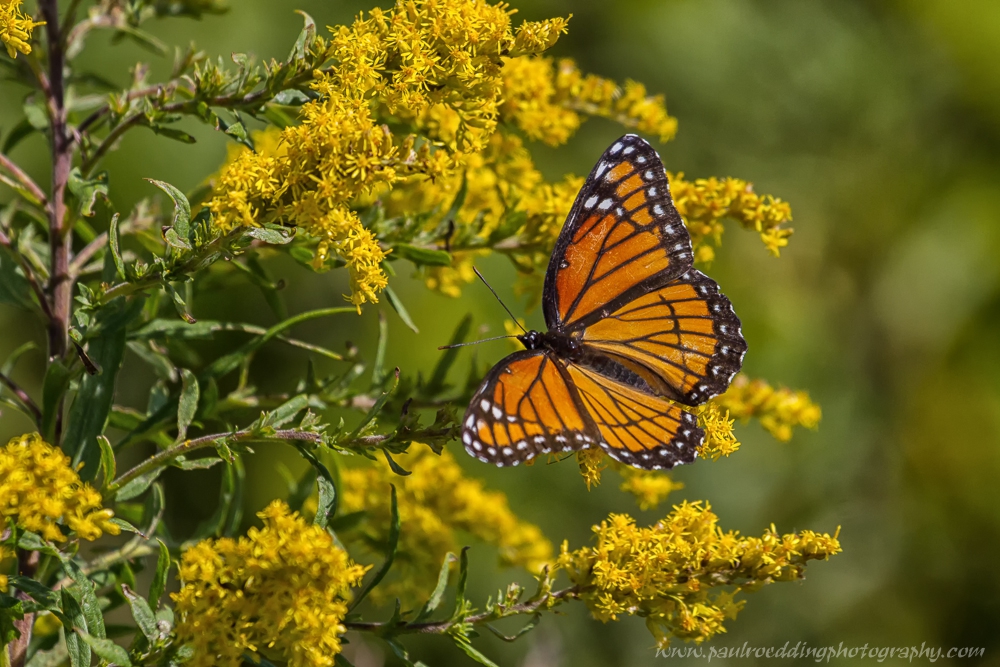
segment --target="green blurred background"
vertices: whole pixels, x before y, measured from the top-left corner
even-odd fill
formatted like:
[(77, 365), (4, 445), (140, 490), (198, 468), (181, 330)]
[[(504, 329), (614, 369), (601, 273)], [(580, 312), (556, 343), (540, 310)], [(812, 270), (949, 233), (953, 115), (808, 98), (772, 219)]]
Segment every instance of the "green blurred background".
[[(833, 645), (987, 647), (982, 664), (1000, 664), (1000, 345), (1000, 4), (994, 0), (811, 1), (791, 0), (622, 0), (612, 3), (542, 0), (520, 5), (518, 19), (573, 14), (569, 32), (549, 54), (576, 58), (584, 70), (622, 80), (632, 78), (663, 94), (680, 123), (678, 139), (660, 148), (667, 167), (691, 177), (736, 175), (793, 204), (795, 234), (780, 260), (769, 257), (755, 236), (730, 227), (712, 271), (745, 323), (748, 374), (809, 392), (825, 411), (821, 427), (780, 445), (753, 423), (737, 427), (744, 448), (728, 460), (698, 463), (675, 472), (686, 488), (669, 499), (708, 499), (725, 527), (758, 534), (773, 521), (780, 531), (842, 528), (843, 555), (809, 566), (806, 582), (774, 585), (746, 597), (747, 607), (712, 646)], [(507, 492), (516, 512), (574, 548), (589, 540), (589, 527), (612, 511), (628, 511), (649, 524), (667, 511), (637, 512), (633, 501), (619, 492), (615, 475), (589, 494), (571, 462), (497, 471), (459, 454), (465, 469)], [(262, 58), (286, 54), (302, 22), (292, 9), (308, 10), (320, 24), (344, 23), (368, 2), (236, 0), (229, 16), (161, 22), (152, 31), (168, 44), (194, 43), (211, 53), (251, 52)], [(477, 645), (503, 666), (655, 664), (651, 638), (638, 618), (602, 626), (574, 604), (563, 618), (547, 617), (535, 632), (512, 646), (484, 636)], [(191, 126), (200, 143), (185, 147), (137, 129), (108, 161), (112, 197), (120, 211), (155, 192), (142, 178), (162, 179), (189, 190), (220, 166), (226, 150), (222, 135)], [(430, 294), (402, 263), (394, 283), (422, 332), (414, 334), (390, 311), (390, 362), (409, 372), (430, 368), (455, 325), (468, 312), (492, 332), (502, 333), (503, 313), (478, 284), (469, 286), (459, 301)], [(565, 148), (531, 147), (547, 177), (585, 173), (622, 128), (592, 119)], [(341, 275), (313, 276), (287, 261), (269, 267), (289, 284), (284, 293), (293, 312), (340, 303), (346, 285)], [(215, 470), (167, 476), (174, 527), (192, 523), (211, 511)], [(97, 33), (81, 63), (124, 85), (127, 65), (142, 60), (162, 77), (170, 62)], [(376, 336), (375, 307), (359, 318), (328, 319), (301, 328), (299, 336), (334, 348), (350, 341), (370, 353)], [(285, 491), (276, 462), (302, 469), (289, 452), (263, 452), (249, 461), (248, 515)], [(194, 303), (195, 315), (271, 323), (259, 293), (250, 288)], [(255, 383), (286, 391), (305, 368), (304, 356), (272, 346), (255, 363)], [(475, 599), (481, 600), (518, 574), (496, 570), (491, 548), (473, 548)], [(43, 332), (17, 311), (0, 308), (0, 357)], [(151, 380), (135, 358), (128, 357), (117, 401), (141, 408)], [(417, 637), (411, 654), (431, 664), (472, 664), (442, 641)], [(512, 293), (513, 270), (499, 258), (480, 265), (516, 312), (525, 307)], [(44, 143), (36, 135), (12, 155), (45, 181)], [(353, 642), (348, 650), (357, 667), (393, 663), (378, 645)], [(22, 101), (21, 92), (5, 83), (0, 100), (0, 126), (9, 130)], [(36, 393), (42, 360), (39, 355), (22, 364), (17, 378)], [(492, 364), (509, 348), (495, 342), (462, 354)], [(17, 415), (5, 414), (0, 424), (2, 440), (29, 427)], [(537, 308), (528, 323), (542, 326)]]

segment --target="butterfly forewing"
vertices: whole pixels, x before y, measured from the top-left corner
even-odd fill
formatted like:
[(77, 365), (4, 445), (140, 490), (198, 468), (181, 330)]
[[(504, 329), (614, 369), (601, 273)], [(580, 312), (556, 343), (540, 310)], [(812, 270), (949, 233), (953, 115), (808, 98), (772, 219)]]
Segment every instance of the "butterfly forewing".
[(689, 405), (697, 405), (725, 391), (741, 365), (747, 346), (731, 303), (719, 290), (717, 283), (699, 271), (691, 269), (660, 288), (638, 297), (586, 328), (582, 335), (587, 347), (609, 357), (638, 375), (653, 392)]
[(693, 261), (690, 238), (671, 200), (665, 170), (658, 155), (648, 143), (636, 135), (625, 135), (604, 153), (582, 188), (556, 244), (545, 279), (543, 305), (546, 322), (550, 330), (573, 329), (599, 319), (607, 308), (619, 305), (687, 270)]
[(572, 364), (567, 367), (569, 375), (580, 395), (582, 404), (596, 424), (600, 433), (600, 445), (610, 456), (623, 463), (643, 469), (670, 469), (676, 465), (693, 462), (705, 434), (697, 425), (696, 417), (667, 400), (641, 391), (630, 385), (583, 366)]
[(530, 460), (541, 453), (579, 450), (595, 444), (599, 437), (592, 421), (580, 409), (575, 388), (569, 384), (562, 362), (541, 351), (524, 351), (508, 356), (495, 366), (476, 392), (465, 415), (462, 427), (462, 440), (467, 451), (482, 461), (504, 466)]

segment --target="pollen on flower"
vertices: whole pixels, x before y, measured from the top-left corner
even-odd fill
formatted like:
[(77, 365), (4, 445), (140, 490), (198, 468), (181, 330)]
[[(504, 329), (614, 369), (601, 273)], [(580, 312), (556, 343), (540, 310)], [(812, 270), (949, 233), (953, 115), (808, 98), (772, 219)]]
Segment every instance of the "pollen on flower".
[(599, 485), (601, 480), (602, 472), (608, 465), (609, 458), (604, 453), (601, 449), (594, 447), (586, 449), (577, 452), (577, 460), (581, 474), (589, 490), (594, 486)]
[(774, 256), (778, 256), (781, 248), (786, 246), (793, 229), (782, 226), (791, 220), (791, 209), (788, 203), (769, 195), (759, 195), (754, 192), (751, 184), (743, 180), (734, 178), (718, 178), (698, 179), (692, 182), (685, 179), (683, 173), (668, 174), (671, 191), (678, 211), (688, 226), (697, 261), (708, 263), (714, 258), (713, 246), (719, 246), (723, 230), (722, 219), (730, 218), (738, 222), (746, 229), (758, 232), (764, 245)]
[(0, 516), (12, 518), (19, 527), (40, 534), (44, 539), (56, 542), (66, 541), (68, 532), (86, 540), (95, 541), (104, 533), (118, 535), (121, 529), (111, 521), (114, 511), (102, 508), (102, 498), (98, 491), (81, 480), (77, 472), (72, 468), (70, 459), (60, 450), (45, 442), (37, 432), (13, 438), (0, 451)]
[(21, 10), (22, 0), (0, 0), (0, 38), (11, 58), (16, 58), (18, 52), (27, 55), (31, 53), (31, 39), (34, 28), (46, 24), (42, 22), (35, 22)]
[(352, 588), (358, 586), (368, 568), (354, 564), (324, 528), (308, 523), (281, 501), (274, 501), (258, 515), (264, 522), (263, 528), (250, 528), (246, 537), (202, 541), (183, 553), (180, 565), (181, 591), (170, 595), (176, 604), (178, 643), (192, 647), (194, 656), (186, 664), (196, 667), (213, 665), (230, 666), (242, 665), (245, 653), (254, 653), (284, 662), (293, 667), (330, 667), (341, 649), (340, 637)]
[(780, 441), (785, 442), (791, 439), (795, 425), (813, 429), (817, 427), (822, 415), (820, 407), (812, 402), (807, 392), (774, 387), (762, 380), (751, 380), (741, 373), (734, 380), (727, 392), (713, 399), (711, 402), (737, 419), (756, 418), (769, 433)]
[(723, 532), (708, 504), (683, 502), (664, 519), (649, 527), (639, 527), (629, 515), (613, 514), (593, 528), (597, 544), (571, 551), (564, 542), (556, 567), (565, 571), (596, 619), (606, 622), (627, 614), (646, 618), (647, 627), (662, 648), (674, 637), (700, 643), (725, 631), (724, 620), (734, 618), (745, 602), (733, 600), (738, 592), (750, 592), (772, 582), (802, 579), (808, 560), (826, 559), (842, 551), (837, 536), (809, 531), (779, 535), (772, 527), (759, 538), (743, 536), (733, 531)]
[(357, 526), (343, 533), (342, 538), (352, 543), (375, 545), (385, 544), (390, 518), (390, 484), (395, 484), (402, 529), (392, 577), (372, 592), (377, 602), (399, 597), (407, 604), (420, 604), (433, 589), (442, 563), (447, 553), (457, 550), (456, 531), (468, 533), (498, 548), (501, 565), (521, 566), (535, 573), (552, 560), (553, 546), (534, 524), (521, 521), (510, 509), (503, 492), (486, 490), (479, 480), (467, 478), (453, 457), (446, 451), (439, 456), (415, 443), (406, 455), (399, 457), (400, 464), (412, 473), (404, 477), (398, 476), (384, 463), (342, 470), (341, 508), (344, 514), (364, 510), (366, 516)]

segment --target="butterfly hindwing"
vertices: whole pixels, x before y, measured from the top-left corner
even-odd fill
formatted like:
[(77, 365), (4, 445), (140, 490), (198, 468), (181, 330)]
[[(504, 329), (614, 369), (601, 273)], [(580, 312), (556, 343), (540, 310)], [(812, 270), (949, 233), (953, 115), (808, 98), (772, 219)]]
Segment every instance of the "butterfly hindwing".
[(605, 310), (630, 300), (644, 291), (686, 271), (693, 261), (690, 237), (672, 202), (665, 170), (657, 153), (647, 142), (635, 135), (625, 135), (605, 152), (586, 181), (578, 196), (556, 243), (546, 276), (543, 297), (545, 319), (550, 330), (573, 329), (599, 319)]
[(502, 466), (530, 460), (542, 453), (580, 450), (595, 444), (599, 437), (593, 422), (580, 409), (575, 388), (570, 385), (562, 363), (543, 351), (521, 351), (506, 357), (494, 367), (475, 394), (464, 417), (461, 436), (467, 452), (480, 460)]
[(585, 329), (582, 339), (588, 347), (624, 366), (643, 379), (653, 392), (688, 405), (697, 405), (725, 391), (740, 368), (747, 346), (731, 302), (719, 290), (717, 283), (699, 271), (690, 269), (678, 278), (629, 302)]
[(614, 459), (631, 466), (646, 469), (666, 469), (693, 461), (704, 438), (704, 431), (697, 426), (696, 417), (667, 400), (644, 392), (628, 384), (586, 367), (569, 364), (568, 373), (580, 395), (582, 404), (600, 431), (600, 446)]

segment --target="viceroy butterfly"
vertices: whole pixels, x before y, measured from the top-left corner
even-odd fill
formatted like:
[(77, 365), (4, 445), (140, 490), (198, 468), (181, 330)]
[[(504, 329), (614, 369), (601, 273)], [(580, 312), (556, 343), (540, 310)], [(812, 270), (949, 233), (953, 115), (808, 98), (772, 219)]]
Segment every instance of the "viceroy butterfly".
[(579, 193), (558, 238), (545, 277), (542, 305), (548, 332), (529, 331), (518, 337), (526, 349), (507, 356), (490, 371), (470, 402), (462, 423), (461, 438), (470, 455), (498, 466), (517, 465), (541, 453), (567, 452), (599, 446), (619, 462), (646, 469), (666, 469), (693, 461), (705, 436), (694, 415), (677, 405), (696, 406), (725, 391), (741, 365), (747, 346), (732, 305), (713, 280), (694, 268), (690, 235), (672, 202), (665, 170), (657, 152), (638, 135), (625, 135), (604, 152)]

